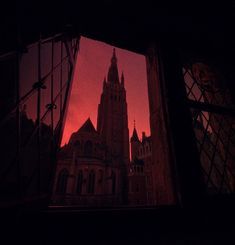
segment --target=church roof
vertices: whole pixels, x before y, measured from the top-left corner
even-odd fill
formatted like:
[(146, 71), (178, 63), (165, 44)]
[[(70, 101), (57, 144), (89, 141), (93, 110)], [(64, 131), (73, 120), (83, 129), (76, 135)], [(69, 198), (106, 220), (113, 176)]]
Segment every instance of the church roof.
[(93, 125), (91, 120), (90, 119), (89, 117), (82, 126), (78, 129), (77, 133), (86, 132), (90, 132), (97, 133), (97, 132)]

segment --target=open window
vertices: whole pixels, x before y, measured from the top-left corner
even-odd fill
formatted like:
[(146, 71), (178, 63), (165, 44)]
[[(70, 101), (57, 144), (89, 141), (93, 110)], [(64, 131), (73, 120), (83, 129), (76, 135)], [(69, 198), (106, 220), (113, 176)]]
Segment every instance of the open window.
[[(61, 166), (67, 166), (70, 170), (69, 176), (71, 184), (67, 188), (67, 192), (63, 197), (68, 205), (72, 205), (80, 207), (123, 207), (167, 205), (175, 204), (169, 158), (169, 150), (165, 149), (164, 132), (158, 133), (163, 130), (160, 125), (158, 129), (155, 128), (153, 118), (159, 126), (160, 116), (156, 114), (155, 105), (160, 93), (157, 82), (157, 64), (149, 64), (149, 60), (143, 55), (114, 47), (107, 44), (82, 37), (80, 41), (80, 47), (70, 100), (63, 138), (60, 151), (58, 155), (56, 175)], [(54, 193), (51, 200), (51, 205), (65, 205), (59, 202), (60, 198)], [(91, 170), (95, 175), (94, 188), (91, 188)], [(82, 183), (77, 173), (83, 171), (83, 179)], [(76, 192), (75, 183), (79, 183), (80, 193)], [(102, 179), (98, 176), (102, 173)], [(80, 142), (79, 146), (76, 142)]]

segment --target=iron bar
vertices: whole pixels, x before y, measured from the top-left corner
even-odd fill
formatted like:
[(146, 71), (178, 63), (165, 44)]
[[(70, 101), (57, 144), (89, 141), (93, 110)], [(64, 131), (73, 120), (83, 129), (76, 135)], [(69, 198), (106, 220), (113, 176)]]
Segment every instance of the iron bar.
[[(7, 115), (0, 123), (0, 127), (6, 122), (8, 121), (11, 116), (11, 114), (15, 112), (18, 106), (18, 105), (23, 103), (30, 97), (38, 90), (38, 86), (33, 86), (26, 94), (22, 96), (16, 104)], [(40, 84), (40, 86), (43, 86), (45, 84), (46, 80), (50, 76), (52, 72), (60, 66), (62, 66), (62, 63), (65, 62), (68, 57), (69, 56), (65, 56), (62, 61), (55, 66), (53, 70), (50, 71), (39, 81), (33, 84)]]
[(204, 111), (217, 113), (223, 115), (228, 115), (232, 117), (235, 117), (235, 109), (231, 107), (231, 108), (226, 107), (217, 105), (213, 105), (206, 102), (201, 102), (188, 99), (187, 102), (187, 103), (189, 107), (199, 109)]
[[(40, 191), (41, 181), (41, 143), (41, 105), (41, 87), (39, 86), (37, 90), (38, 94), (37, 101), (37, 146), (38, 154), (37, 158), (38, 164), (38, 170), (37, 168), (38, 174), (38, 193), (40, 196), (41, 189)], [(41, 35), (40, 33), (40, 38), (38, 44), (38, 81), (41, 81)]]
[[(0, 185), (2, 182), (4, 177), (5, 175), (5, 178), (8, 173), (12, 168), (16, 162), (17, 160), (17, 156), (16, 156), (6, 169), (2, 171), (2, 173), (0, 179)], [(26, 141), (22, 146), (24, 148), (26, 148), (30, 143), (33, 138), (37, 132), (38, 130), (38, 125), (36, 125), (36, 126), (32, 132), (29, 137)], [(62, 88), (62, 89), (56, 96), (53, 101), (53, 104), (55, 104), (55, 103), (59, 97), (62, 92), (63, 92), (66, 87), (66, 85), (69, 83), (65, 83)], [(41, 122), (43, 122), (51, 109), (52, 108), (47, 108), (47, 109), (41, 118)], [(56, 131), (59, 124), (60, 124), (60, 120), (59, 120), (56, 126), (55, 131)]]
[[(52, 69), (51, 78), (51, 105), (53, 105), (54, 95), (54, 74), (53, 70), (54, 64), (54, 39), (52, 40), (51, 55), (51, 71)], [(53, 112), (54, 111), (52, 108), (51, 113), (51, 121), (52, 135), (53, 138), (53, 132), (54, 128), (53, 123), (54, 125), (53, 121), (54, 123), (53, 115), (54, 117)]]
[[(16, 111), (17, 132), (17, 136), (16, 138), (17, 142), (16, 143), (17, 147), (16, 151), (17, 161), (17, 187), (18, 191), (19, 199), (21, 199), (22, 189), (21, 183), (22, 169), (22, 165), (20, 160), (21, 148), (21, 118), (20, 105), (18, 104)], [(15, 67), (15, 71), (16, 75), (15, 74), (16, 92), (16, 100), (18, 101), (20, 98), (20, 50), (18, 50), (16, 57)], [(18, 32), (18, 45), (20, 45), (19, 34), (19, 29)]]
[[(60, 91), (62, 90), (63, 76), (63, 69), (62, 69), (63, 67), (61, 62), (60, 69)], [(63, 96), (61, 92), (60, 99), (60, 118), (62, 115), (62, 102)], [(63, 43), (61, 40), (60, 53), (60, 57), (62, 61), (63, 58)]]

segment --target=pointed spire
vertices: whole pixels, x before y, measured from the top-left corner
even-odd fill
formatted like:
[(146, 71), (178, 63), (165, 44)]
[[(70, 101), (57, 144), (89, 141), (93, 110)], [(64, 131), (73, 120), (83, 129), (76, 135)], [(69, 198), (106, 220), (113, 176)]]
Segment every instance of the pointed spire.
[(113, 64), (117, 63), (116, 51), (114, 47), (113, 49), (113, 55), (111, 59), (111, 63)]
[(121, 81), (121, 83), (124, 87), (124, 75), (122, 70)]
[(108, 75), (108, 82), (111, 83), (119, 83), (119, 77), (118, 73), (117, 60), (115, 48), (113, 50), (113, 54), (111, 60), (111, 64), (109, 68)]
[(134, 119), (134, 126), (133, 133), (131, 138), (131, 142), (134, 141), (140, 141), (138, 135), (136, 128), (135, 121)]

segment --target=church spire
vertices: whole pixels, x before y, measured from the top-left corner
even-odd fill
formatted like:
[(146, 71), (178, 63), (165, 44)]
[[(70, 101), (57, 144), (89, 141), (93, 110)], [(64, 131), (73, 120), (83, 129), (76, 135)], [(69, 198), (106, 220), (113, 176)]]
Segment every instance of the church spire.
[(117, 60), (115, 48), (113, 48), (113, 55), (111, 59), (111, 63), (113, 64), (117, 64)]
[(141, 141), (139, 139), (135, 125), (135, 119), (134, 121), (134, 126), (133, 133), (131, 138), (131, 142), (136, 141)]
[(113, 50), (113, 54), (111, 60), (111, 64), (109, 68), (108, 75), (108, 82), (111, 83), (119, 83), (119, 78), (117, 64), (117, 60), (115, 48)]

